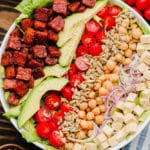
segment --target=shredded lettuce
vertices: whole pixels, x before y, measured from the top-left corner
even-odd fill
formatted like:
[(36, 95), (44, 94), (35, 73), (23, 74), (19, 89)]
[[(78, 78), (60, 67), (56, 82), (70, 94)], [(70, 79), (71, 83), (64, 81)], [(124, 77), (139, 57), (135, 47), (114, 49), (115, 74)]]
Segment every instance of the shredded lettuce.
[(5, 76), (5, 74), (4, 67), (0, 65), (0, 78), (4, 78)]

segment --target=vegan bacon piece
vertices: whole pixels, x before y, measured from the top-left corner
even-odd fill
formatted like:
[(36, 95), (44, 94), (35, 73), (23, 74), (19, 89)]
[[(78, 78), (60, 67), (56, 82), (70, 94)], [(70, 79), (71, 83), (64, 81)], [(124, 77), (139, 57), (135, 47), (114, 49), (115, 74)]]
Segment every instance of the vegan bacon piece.
[(57, 13), (65, 16), (67, 13), (67, 0), (54, 0), (53, 3), (53, 7), (52, 5), (53, 11)]
[(48, 55), (45, 59), (45, 62), (46, 64), (52, 66), (50, 65), (54, 65), (57, 64), (58, 60), (57, 58), (53, 58), (49, 56)]
[(30, 68), (26, 68), (18, 67), (17, 72), (16, 79), (18, 79), (28, 81), (30, 80), (32, 74), (32, 70)]
[(34, 40), (35, 32), (35, 30), (31, 28), (26, 28), (28, 29), (24, 32), (24, 36), (23, 39), (24, 37), (24, 42), (27, 44), (33, 44)]
[(33, 47), (32, 48), (34, 58), (45, 58), (47, 55), (46, 46), (42, 45), (36, 45)]
[(19, 103), (19, 99), (17, 95), (15, 93), (11, 92), (9, 95), (7, 100), (9, 104), (17, 106)]
[(41, 31), (45, 30), (46, 26), (46, 23), (44, 22), (39, 21), (35, 20), (34, 23), (34, 28), (38, 30), (43, 30)]
[(32, 59), (28, 62), (27, 66), (32, 67), (30, 68), (39, 67), (43, 67), (44, 65), (44, 63), (42, 63), (34, 59)]
[(48, 35), (47, 31), (42, 31), (44, 32), (40, 31), (36, 31), (35, 34), (35, 42), (38, 44), (46, 44), (47, 39), (47, 35)]
[(10, 36), (15, 36), (19, 37), (21, 33), (20, 32), (18, 28), (16, 28), (11, 32)]
[(61, 53), (60, 53), (59, 49), (55, 46), (49, 46), (48, 49), (48, 51), (51, 57), (59, 57)]
[(64, 27), (65, 21), (64, 23), (64, 19), (60, 16), (58, 16), (56, 17), (48, 23), (48, 26), (56, 32), (57, 32), (61, 31)]
[(20, 37), (14, 36), (10, 36), (7, 44), (7, 49), (18, 50), (20, 50), (21, 46), (21, 41)]
[(58, 35), (54, 32), (51, 30), (49, 30), (48, 33), (48, 40), (55, 42), (59, 41), (58, 40)]
[(94, 6), (96, 2), (96, 0), (82, 0), (82, 3), (87, 6), (90, 7), (94, 7)]
[(34, 78), (37, 79), (43, 77), (45, 74), (42, 68), (43, 67), (35, 67), (37, 68), (33, 68), (33, 72), (32, 73)]
[(78, 8), (78, 12), (84, 12), (86, 8), (85, 5), (82, 5)]
[(7, 90), (13, 90), (16, 84), (16, 79), (4, 79), (4, 89)]
[(27, 83), (27, 85), (29, 88), (33, 88), (34, 86), (34, 77), (32, 75), (30, 79)]
[(20, 24), (21, 24), (21, 27), (24, 31), (28, 29), (26, 28), (31, 28), (33, 25), (33, 20), (28, 18), (27, 19), (23, 19)]
[(12, 57), (12, 53), (7, 51), (2, 54), (1, 62), (2, 66), (6, 66), (11, 65), (13, 61)]
[(72, 2), (71, 5), (70, 3), (68, 7), (69, 11), (73, 13), (78, 11), (78, 9), (80, 6), (80, 2), (78, 1), (74, 1), (76, 2)]
[(15, 78), (16, 76), (16, 71), (14, 65), (10, 65), (12, 66), (7, 66), (5, 69), (5, 78), (12, 79), (10, 78)]

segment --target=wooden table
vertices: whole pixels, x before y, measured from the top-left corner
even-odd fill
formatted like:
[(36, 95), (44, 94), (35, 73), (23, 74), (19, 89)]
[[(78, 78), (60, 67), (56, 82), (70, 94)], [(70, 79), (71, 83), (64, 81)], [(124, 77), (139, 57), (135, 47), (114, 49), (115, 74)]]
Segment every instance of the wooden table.
[[(11, 143), (17, 144), (21, 146), (26, 150), (40, 150), (37, 147), (32, 144), (27, 143), (21, 136), (17, 130), (13, 127), (9, 120), (8, 120), (1, 116), (4, 112), (1, 103), (0, 104), (0, 146)], [(0, 0), (0, 45), (2, 41), (5, 34), (9, 28), (12, 23), (19, 14), (15, 9), (14, 11), (14, 7), (18, 4), (20, 0)]]

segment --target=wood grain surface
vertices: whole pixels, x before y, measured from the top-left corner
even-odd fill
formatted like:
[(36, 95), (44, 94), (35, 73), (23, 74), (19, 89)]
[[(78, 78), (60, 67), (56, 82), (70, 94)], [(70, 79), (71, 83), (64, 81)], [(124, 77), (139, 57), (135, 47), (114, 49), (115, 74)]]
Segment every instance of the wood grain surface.
[[(17, 144), (21, 146), (26, 150), (39, 150), (39, 148), (38, 148), (32, 144), (27, 143), (21, 136), (19, 132), (13, 127), (9, 120), (5, 119), (2, 115), (4, 112), (4, 111), (0, 102), (0, 150), (1, 150), (3, 145), (12, 143), (13, 144)], [(5, 34), (15, 19), (19, 14), (14, 8), (20, 1), (21, 0), (0, 0), (0, 46)], [(8, 149), (11, 150), (13, 149)]]

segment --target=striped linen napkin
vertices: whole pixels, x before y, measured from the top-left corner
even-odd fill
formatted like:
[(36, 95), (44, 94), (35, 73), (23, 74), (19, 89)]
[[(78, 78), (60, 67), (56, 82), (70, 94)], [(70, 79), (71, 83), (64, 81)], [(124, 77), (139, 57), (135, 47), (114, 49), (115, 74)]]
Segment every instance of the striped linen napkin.
[(142, 131), (140, 135), (139, 135), (129, 144), (122, 149), (120, 150), (150, 150), (150, 121), (146, 128)]

